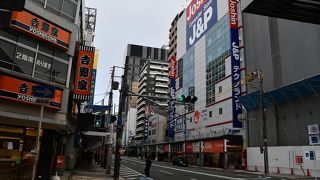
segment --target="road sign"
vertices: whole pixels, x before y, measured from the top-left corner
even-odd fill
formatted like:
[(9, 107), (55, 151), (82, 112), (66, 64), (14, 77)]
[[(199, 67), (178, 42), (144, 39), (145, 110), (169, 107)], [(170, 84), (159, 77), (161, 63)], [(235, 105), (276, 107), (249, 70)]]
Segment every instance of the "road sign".
[(107, 125), (110, 124), (110, 120), (111, 118), (109, 114), (106, 114), (105, 117), (105, 127), (109, 126)]
[(92, 110), (93, 112), (104, 111), (110, 110), (112, 108), (110, 106), (96, 105), (95, 104), (92, 108)]
[(41, 104), (49, 104), (50, 102), (48, 98), (36, 98), (36, 103)]
[(36, 97), (47, 98), (53, 98), (55, 93), (55, 87), (51, 86), (33, 86), (32, 89), (32, 95)]
[(92, 113), (93, 111), (93, 106), (91, 105), (86, 105), (84, 109), (85, 112), (88, 113)]

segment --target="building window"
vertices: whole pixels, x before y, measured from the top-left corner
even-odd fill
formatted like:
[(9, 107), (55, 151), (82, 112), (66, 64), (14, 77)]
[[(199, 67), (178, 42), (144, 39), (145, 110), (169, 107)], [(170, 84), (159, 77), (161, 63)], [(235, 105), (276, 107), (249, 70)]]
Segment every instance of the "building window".
[(165, 49), (161, 49), (161, 60), (165, 60), (166, 54), (166, 50)]
[(155, 135), (156, 133), (156, 129), (152, 130), (152, 135)]
[(222, 86), (219, 86), (219, 93), (222, 93)]
[(212, 111), (209, 111), (209, 117), (212, 117)]
[(2, 40), (0, 38), (0, 67), (3, 68), (10, 70), (12, 70), (12, 68), (15, 52), (15, 47), (16, 45), (10, 43)]
[(220, 116), (223, 112), (223, 109), (221, 108), (219, 108), (219, 114)]
[(147, 47), (147, 58), (151, 58), (151, 47)]
[(154, 48), (154, 59), (158, 59), (158, 53), (159, 49), (158, 48)]
[(77, 13), (78, 0), (30, 0), (33, 2), (41, 6), (46, 9), (50, 12), (67, 20), (73, 22), (75, 22), (75, 18)]
[(130, 56), (142, 57), (143, 47), (142, 46), (134, 45), (129, 46), (131, 47)]

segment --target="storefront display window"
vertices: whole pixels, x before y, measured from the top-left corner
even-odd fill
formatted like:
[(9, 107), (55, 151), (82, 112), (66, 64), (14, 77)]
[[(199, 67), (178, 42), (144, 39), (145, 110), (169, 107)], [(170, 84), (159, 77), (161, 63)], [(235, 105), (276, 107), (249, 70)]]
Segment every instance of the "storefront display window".
[(30, 76), (39, 79), (50, 82), (56, 83), (62, 85), (66, 85), (69, 63), (70, 56), (64, 52), (58, 49), (26, 36), (19, 35), (18, 42), (11, 42), (10, 38), (1, 36), (3, 35), (7, 36), (7, 34), (0, 30), (0, 67)]

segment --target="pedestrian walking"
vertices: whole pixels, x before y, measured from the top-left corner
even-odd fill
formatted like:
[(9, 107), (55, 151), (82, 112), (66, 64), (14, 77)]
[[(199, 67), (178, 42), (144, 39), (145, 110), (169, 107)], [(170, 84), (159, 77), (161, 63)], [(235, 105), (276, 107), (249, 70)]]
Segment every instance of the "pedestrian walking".
[(149, 156), (146, 157), (145, 173), (145, 174), (148, 178), (149, 176), (150, 170), (152, 162)]

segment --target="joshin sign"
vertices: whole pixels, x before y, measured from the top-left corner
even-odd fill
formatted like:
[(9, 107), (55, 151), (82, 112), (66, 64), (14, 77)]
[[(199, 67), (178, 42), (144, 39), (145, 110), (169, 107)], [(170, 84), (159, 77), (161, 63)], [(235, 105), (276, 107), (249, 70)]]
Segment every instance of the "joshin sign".
[(217, 21), (217, 1), (215, 0), (192, 0), (192, 1), (187, 8), (186, 13), (186, 34), (186, 50), (187, 50), (191, 47), (204, 35), (206, 31), (212, 27)]
[(233, 127), (238, 128), (242, 128), (242, 124), (240, 120), (238, 119), (238, 115), (241, 114), (241, 105), (239, 99), (239, 98), (241, 94), (241, 90), (240, 79), (241, 81), (240, 72), (240, 54), (239, 43), (238, 22), (237, 1), (238, 0), (229, 0), (229, 19), (231, 42), (231, 58), (232, 80), (232, 96), (233, 118)]

